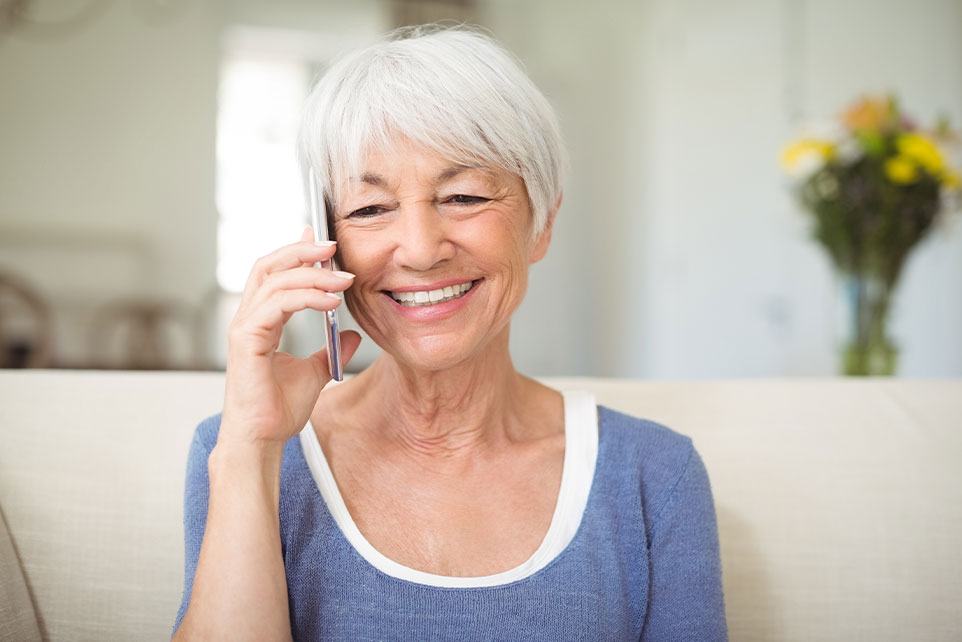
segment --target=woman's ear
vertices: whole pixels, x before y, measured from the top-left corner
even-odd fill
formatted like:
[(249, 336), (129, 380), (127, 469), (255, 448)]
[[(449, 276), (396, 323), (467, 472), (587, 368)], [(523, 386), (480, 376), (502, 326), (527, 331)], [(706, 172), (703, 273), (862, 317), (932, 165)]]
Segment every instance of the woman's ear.
[(548, 213), (546, 224), (544, 229), (536, 239), (534, 245), (530, 259), (530, 263), (534, 263), (540, 261), (546, 254), (550, 244), (553, 226), (554, 221), (561, 204), (563, 196), (562, 194)]

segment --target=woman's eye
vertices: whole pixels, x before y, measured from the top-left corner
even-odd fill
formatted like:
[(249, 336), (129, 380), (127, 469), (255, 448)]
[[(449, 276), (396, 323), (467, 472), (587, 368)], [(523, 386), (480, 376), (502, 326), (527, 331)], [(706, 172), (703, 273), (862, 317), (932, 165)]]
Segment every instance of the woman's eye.
[(456, 204), (473, 205), (489, 201), (491, 199), (477, 196), (459, 194), (450, 197), (448, 201)]
[(348, 214), (348, 218), (369, 218), (377, 215), (382, 212), (382, 208), (375, 206), (368, 206), (353, 211)]

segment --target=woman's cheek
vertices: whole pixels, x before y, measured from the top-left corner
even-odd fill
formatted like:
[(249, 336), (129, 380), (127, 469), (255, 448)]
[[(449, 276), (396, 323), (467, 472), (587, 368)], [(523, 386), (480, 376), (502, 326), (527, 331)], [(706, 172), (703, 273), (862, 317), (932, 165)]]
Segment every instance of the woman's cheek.
[(338, 234), (338, 247), (337, 254), (339, 267), (360, 277), (362, 273), (369, 270), (365, 263), (370, 257), (373, 246), (369, 239), (365, 240), (353, 230), (346, 230)]

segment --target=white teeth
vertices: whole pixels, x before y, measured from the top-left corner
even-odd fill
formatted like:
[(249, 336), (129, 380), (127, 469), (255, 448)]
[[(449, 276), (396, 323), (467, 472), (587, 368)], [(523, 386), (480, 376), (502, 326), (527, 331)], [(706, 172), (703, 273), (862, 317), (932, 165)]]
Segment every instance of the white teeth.
[(391, 292), (391, 296), (404, 306), (432, 305), (441, 302), (445, 302), (454, 298), (458, 298), (471, 289), (474, 284), (473, 280), (464, 283), (428, 291), (404, 292)]

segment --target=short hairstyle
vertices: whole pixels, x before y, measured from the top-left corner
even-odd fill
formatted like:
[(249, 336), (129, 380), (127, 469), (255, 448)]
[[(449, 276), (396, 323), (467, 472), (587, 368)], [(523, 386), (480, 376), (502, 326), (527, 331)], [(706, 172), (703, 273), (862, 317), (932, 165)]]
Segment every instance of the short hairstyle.
[(338, 206), (337, 188), (347, 177), (361, 175), (363, 158), (369, 151), (384, 153), (402, 136), (457, 163), (503, 169), (522, 177), (533, 215), (533, 233), (538, 236), (546, 227), (549, 214), (561, 196), (568, 161), (556, 114), (546, 99), (521, 68), (521, 64), (491, 38), (472, 27), (425, 25), (396, 30), (383, 41), (350, 53), (336, 60), (317, 82), (306, 101), (299, 137), (301, 163), (313, 165), (329, 208)]

